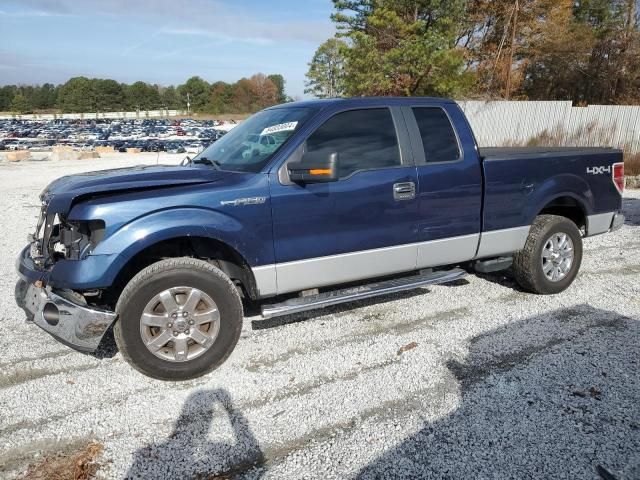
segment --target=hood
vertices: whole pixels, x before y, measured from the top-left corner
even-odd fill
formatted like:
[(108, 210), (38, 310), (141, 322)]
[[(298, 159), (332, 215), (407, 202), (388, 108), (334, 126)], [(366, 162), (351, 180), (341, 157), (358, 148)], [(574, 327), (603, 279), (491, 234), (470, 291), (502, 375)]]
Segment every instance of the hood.
[(66, 176), (58, 179), (49, 184), (41, 194), (42, 202), (48, 202), (50, 211), (58, 213), (68, 212), (73, 202), (82, 197), (108, 193), (119, 193), (132, 190), (148, 189), (216, 182), (230, 173), (209, 167), (189, 167), (160, 165), (148, 166), (144, 165), (131, 167), (91, 172)]

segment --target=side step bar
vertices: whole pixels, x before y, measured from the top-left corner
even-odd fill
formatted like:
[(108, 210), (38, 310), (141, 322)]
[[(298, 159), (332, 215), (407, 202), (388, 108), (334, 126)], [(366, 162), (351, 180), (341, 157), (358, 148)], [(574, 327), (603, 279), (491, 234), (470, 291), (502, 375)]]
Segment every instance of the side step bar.
[(261, 312), (264, 319), (286, 315), (348, 302), (417, 288), (427, 285), (446, 283), (460, 279), (467, 274), (464, 270), (456, 268), (451, 270), (432, 272), (389, 280), (338, 290), (331, 291), (309, 296), (290, 299), (280, 303), (262, 306)]

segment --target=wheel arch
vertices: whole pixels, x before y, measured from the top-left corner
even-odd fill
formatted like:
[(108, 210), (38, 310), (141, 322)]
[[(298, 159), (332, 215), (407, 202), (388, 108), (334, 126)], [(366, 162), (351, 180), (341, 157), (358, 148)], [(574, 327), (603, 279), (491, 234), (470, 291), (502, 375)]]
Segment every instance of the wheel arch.
[(252, 269), (244, 257), (233, 247), (219, 239), (211, 237), (188, 235), (177, 235), (145, 245), (134, 251), (129, 251), (127, 256), (115, 274), (108, 292), (109, 303), (116, 303), (120, 293), (132, 278), (143, 269), (156, 262), (167, 258), (190, 257), (207, 261), (215, 265), (227, 275), (236, 285), (242, 289), (244, 295), (252, 299), (258, 298), (258, 291), (256, 281)]
[(537, 212), (536, 217), (543, 215), (555, 215), (565, 217), (572, 221), (577, 226), (580, 231), (584, 232), (586, 228), (588, 212), (587, 207), (583, 201), (576, 195), (571, 193), (561, 193), (547, 200), (543, 207)]

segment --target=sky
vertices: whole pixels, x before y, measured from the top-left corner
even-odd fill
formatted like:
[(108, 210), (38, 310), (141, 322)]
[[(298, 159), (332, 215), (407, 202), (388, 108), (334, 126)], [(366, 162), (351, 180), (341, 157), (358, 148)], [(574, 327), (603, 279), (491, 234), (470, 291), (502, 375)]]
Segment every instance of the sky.
[(287, 94), (304, 97), (304, 76), (315, 49), (335, 32), (329, 17), (332, 11), (332, 0), (9, 0), (0, 0), (0, 84), (23, 84), (62, 83), (74, 76), (109, 78), (128, 83), (140, 80), (161, 85), (178, 85), (196, 74), (210, 82), (221, 80), (231, 82), (258, 72), (266, 74), (279, 73), (285, 77)]

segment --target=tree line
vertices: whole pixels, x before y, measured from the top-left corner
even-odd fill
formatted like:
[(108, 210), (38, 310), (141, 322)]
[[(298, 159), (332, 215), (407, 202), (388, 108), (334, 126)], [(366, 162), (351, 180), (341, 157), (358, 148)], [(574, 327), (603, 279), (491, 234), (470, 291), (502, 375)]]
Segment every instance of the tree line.
[(321, 97), (369, 95), (430, 95), (460, 98), (552, 100), (570, 100), (577, 104), (640, 104), (640, 9), (638, 0), (333, 0), (334, 10), (332, 17), (338, 34), (318, 47), (307, 72), (306, 92)]
[(188, 105), (192, 111), (216, 114), (254, 112), (272, 105), (290, 100), (285, 94), (285, 80), (281, 74), (266, 75), (259, 73), (247, 78), (243, 78), (234, 83), (218, 82), (210, 83), (196, 76), (190, 78), (182, 85), (165, 87), (140, 81), (130, 84), (120, 83), (114, 80), (80, 77), (75, 77), (60, 85), (48, 83), (40, 85), (7, 85), (0, 88), (0, 111), (10, 111), (20, 113), (47, 110), (59, 110), (63, 112), (97, 112), (172, 109), (187, 110)]

